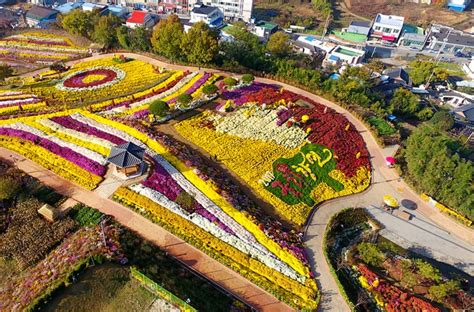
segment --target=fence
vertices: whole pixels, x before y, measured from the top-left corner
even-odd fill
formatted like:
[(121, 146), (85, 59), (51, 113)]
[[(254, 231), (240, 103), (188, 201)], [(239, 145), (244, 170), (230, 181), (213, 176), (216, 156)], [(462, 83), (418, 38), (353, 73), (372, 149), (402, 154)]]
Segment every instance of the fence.
[(166, 300), (176, 306), (182, 311), (189, 312), (197, 312), (197, 310), (164, 288), (149, 278), (138, 270), (132, 266), (131, 271), (131, 275), (141, 283), (145, 287), (151, 291), (158, 296)]

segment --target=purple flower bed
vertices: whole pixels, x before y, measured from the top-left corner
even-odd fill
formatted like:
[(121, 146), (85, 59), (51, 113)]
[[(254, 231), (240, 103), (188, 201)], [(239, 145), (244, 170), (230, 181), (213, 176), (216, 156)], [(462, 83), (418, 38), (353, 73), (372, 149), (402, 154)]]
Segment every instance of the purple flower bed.
[(280, 126), (282, 125), (292, 117), (292, 113), (290, 110), (286, 109), (282, 109), (277, 112), (278, 119), (277, 121), (277, 125)]
[(265, 88), (269, 88), (278, 89), (281, 87), (274, 85), (266, 84), (258, 82), (254, 82), (249, 86), (242, 87), (238, 89), (230, 91), (223, 91), (222, 93), (222, 97), (226, 100), (231, 100), (233, 101), (235, 105), (239, 105), (239, 106), (244, 104), (247, 102), (246, 97), (246, 95), (252, 93), (257, 92)]
[[(162, 194), (172, 201), (175, 201), (180, 193), (185, 192), (162, 166), (155, 162), (154, 164), (155, 168), (153, 174), (149, 178), (142, 182), (142, 186), (143, 185), (161, 193)], [(234, 234), (233, 231), (224, 224), (216, 217), (213, 215), (203, 207), (198, 202), (193, 199), (193, 206), (190, 210), (186, 209), (190, 213), (194, 212), (204, 217), (210, 221), (218, 225), (222, 229), (231, 234)], [(186, 207), (181, 207), (184, 209)]]
[(126, 141), (116, 136), (103, 131), (96, 128), (88, 125), (76, 120), (69, 116), (60, 116), (51, 118), (51, 120), (67, 128), (80, 132), (90, 135), (92, 135), (118, 145), (126, 143)]
[[(208, 73), (204, 73), (204, 75), (196, 81), (194, 83), (191, 87), (183, 92), (191, 95), (193, 93), (210, 78), (211, 74)], [(177, 97), (174, 98), (169, 100), (166, 102), (169, 104), (175, 103), (177, 101)]]
[(2, 104), (5, 102), (12, 101), (16, 100), (15, 99), (0, 101), (0, 108), (10, 107), (24, 105), (34, 104), (42, 101), (38, 98), (28, 98), (26, 99), (25, 99), (21, 102), (5, 104)]
[(8, 128), (0, 128), (0, 135), (3, 135), (15, 137), (26, 140), (28, 140), (37, 145), (42, 147), (55, 154), (67, 160), (92, 173), (99, 176), (103, 176), (105, 173), (105, 167), (95, 161), (88, 158), (76, 152), (71, 149), (66, 147), (62, 147), (55, 143), (47, 139), (43, 138), (31, 133), (21, 130), (14, 129)]

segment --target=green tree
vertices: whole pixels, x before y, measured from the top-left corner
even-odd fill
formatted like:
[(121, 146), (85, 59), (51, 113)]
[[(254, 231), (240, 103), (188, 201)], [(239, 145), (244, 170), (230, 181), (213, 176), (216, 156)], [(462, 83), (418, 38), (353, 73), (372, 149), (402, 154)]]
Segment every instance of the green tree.
[(183, 93), (177, 97), (177, 102), (181, 104), (186, 106), (187, 105), (192, 102), (193, 99), (191, 95), (186, 93)]
[(208, 27), (204, 22), (199, 22), (194, 24), (184, 36), (182, 42), (181, 47), (188, 61), (193, 64), (202, 65), (210, 63), (216, 56), (218, 52), (218, 42), (216, 34), (208, 28)]
[(184, 34), (183, 26), (180, 21), (177, 15), (172, 14), (165, 20), (161, 20), (154, 29), (151, 40), (154, 52), (172, 60), (182, 59), (182, 53), (181, 44), (183, 40)]
[(229, 87), (237, 85), (238, 81), (235, 79), (231, 77), (226, 77), (225, 79), (224, 77), (223, 84), (226, 86), (231, 86)]
[(98, 13), (94, 12), (86, 12), (79, 9), (76, 9), (61, 18), (61, 24), (64, 29), (72, 34), (84, 36), (90, 39), (94, 29), (94, 25), (96, 25), (99, 17)]
[(202, 92), (206, 95), (212, 95), (218, 92), (218, 87), (213, 84), (208, 84), (203, 87)]
[(450, 280), (446, 282), (438, 285), (434, 285), (429, 288), (428, 292), (435, 301), (441, 302), (448, 296), (459, 290), (459, 283), (454, 280)]
[(117, 17), (111, 14), (107, 16), (101, 16), (98, 21), (94, 28), (93, 37), (92, 35), (93, 40), (100, 43), (105, 45), (106, 47), (110, 47), (116, 42), (117, 38), (117, 33), (116, 29), (121, 25), (121, 20)]
[(385, 65), (379, 60), (375, 59), (371, 59), (366, 66), (371, 72), (382, 73), (384, 70), (385, 69)]
[(3, 200), (7, 200), (13, 198), (18, 192), (20, 190), (21, 184), (19, 180), (10, 176), (2, 176), (4, 177), (0, 177), (0, 201)]
[(116, 29), (116, 35), (117, 41), (120, 46), (121, 47), (125, 49), (130, 49), (130, 40), (129, 29), (125, 26), (120, 26), (120, 27)]
[(241, 78), (242, 82), (246, 83), (250, 83), (254, 81), (255, 78), (254, 77), (252, 74), (243, 74)]
[(432, 61), (425, 61), (417, 60), (410, 63), (409, 66), (411, 68), (410, 75), (414, 84), (417, 85), (426, 83), (431, 76), (431, 82), (436, 81), (444, 81), (450, 76), (446, 70), (439, 67)]
[(419, 274), (423, 276), (425, 278), (429, 280), (433, 281), (437, 283), (441, 281), (442, 277), (439, 270), (427, 262), (423, 260), (419, 259), (417, 259), (414, 261)]
[(315, 11), (320, 12), (322, 16), (327, 17), (327, 16), (332, 14), (332, 9), (331, 2), (328, 0), (312, 0), (311, 2)]
[(393, 108), (395, 112), (400, 114), (407, 115), (411, 115), (415, 114), (418, 110), (419, 102), (419, 98), (409, 90), (402, 88), (398, 88), (395, 92), (393, 97), (390, 102), (390, 104)]
[(286, 33), (282, 32), (277, 32), (273, 34), (272, 34), (269, 39), (267, 43), (267, 50), (274, 55), (278, 57), (283, 57), (288, 55), (291, 51), (291, 47), (289, 43), (289, 37)]
[(376, 267), (380, 267), (385, 260), (385, 255), (375, 244), (371, 243), (363, 242), (358, 245), (357, 248), (360, 257), (362, 261), (372, 266)]
[(151, 47), (150, 37), (151, 35), (149, 30), (143, 27), (138, 27), (131, 31), (130, 42), (130, 47), (132, 50), (143, 51), (149, 51)]
[(439, 111), (434, 114), (430, 121), (433, 125), (441, 130), (446, 131), (450, 130), (454, 125), (455, 121), (453, 116), (452, 115), (445, 111)]
[(472, 182), (474, 178), (474, 166), (472, 162), (464, 159), (460, 156), (463, 152), (460, 143), (446, 135), (446, 133), (430, 125), (424, 125), (418, 127), (408, 138), (404, 152), (408, 177), (417, 187), (421, 191), (436, 197), (437, 200), (472, 219), (474, 218), (474, 190)]
[(424, 108), (417, 112), (416, 114), (417, 118), (421, 120), (422, 121), (426, 121), (431, 119), (433, 115), (433, 110), (429, 107), (424, 107)]
[(165, 101), (159, 100), (154, 100), (149, 106), (149, 110), (152, 114), (156, 116), (161, 117), (165, 116), (168, 111), (169, 111), (169, 107), (167, 103)]
[(13, 74), (13, 70), (8, 64), (4, 63), (0, 63), (0, 81), (5, 81), (5, 79), (9, 77)]

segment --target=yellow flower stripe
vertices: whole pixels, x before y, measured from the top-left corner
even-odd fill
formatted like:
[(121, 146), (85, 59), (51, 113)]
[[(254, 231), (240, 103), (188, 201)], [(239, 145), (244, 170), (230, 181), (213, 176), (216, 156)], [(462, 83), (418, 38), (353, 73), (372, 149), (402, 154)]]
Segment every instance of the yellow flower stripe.
[(19, 33), (18, 35), (26, 36), (30, 36), (39, 37), (46, 39), (52, 38), (53, 39), (58, 39), (58, 38), (67, 43), (68, 43), (71, 48), (75, 48), (85, 50), (87, 49), (74, 45), (72, 41), (68, 38), (64, 36), (59, 36), (61, 35), (47, 33), (39, 32), (25, 32), (23, 33)]
[[(37, 102), (39, 103), (34, 103), (30, 104), (22, 105), (21, 106), (23, 110), (31, 110), (38, 109), (42, 108), (46, 106), (46, 102)], [(19, 104), (14, 106), (4, 107), (0, 107), (0, 114), (10, 113), (15, 112), (20, 110)]]
[(473, 224), (473, 221), (469, 219), (450, 208), (440, 203), (433, 199), (428, 195), (423, 193), (420, 196), (423, 200), (427, 202), (434, 203), (434, 207), (447, 214), (457, 219), (464, 224), (469, 227)]
[(146, 135), (135, 129), (114, 121), (106, 119), (97, 115), (87, 112), (83, 112), (84, 115), (97, 121), (121, 130), (136, 138), (141, 141), (157, 153), (161, 155), (180, 171), (183, 175), (226, 213), (254, 235), (258, 242), (262, 244), (283, 261), (285, 262), (302, 275), (308, 277), (309, 275), (309, 269), (304, 265), (292, 254), (287, 250), (280, 247), (277, 243), (266, 236), (255, 223), (251, 220), (251, 216), (246, 213), (241, 212), (237, 210), (213, 189), (213, 187), (198, 177), (198, 175), (191, 170), (175, 156), (170, 154), (162, 145), (146, 136)]
[(59, 131), (56, 131), (36, 121), (31, 121), (29, 122), (25, 122), (25, 124), (38, 129), (48, 134), (56, 137), (64, 141), (72, 143), (98, 153), (104, 156), (108, 157), (110, 150), (109, 148), (99, 145), (89, 141), (83, 140), (67, 134), (63, 133)]
[(167, 101), (172, 99), (180, 95), (185, 91), (191, 87), (195, 82), (201, 78), (204, 74), (200, 73), (201, 74), (198, 74), (194, 77), (187, 83), (175, 92), (162, 99), (163, 101)]
[(36, 145), (29, 141), (7, 136), (0, 136), (0, 145), (8, 149), (18, 153), (40, 165), (56, 173), (62, 177), (83, 187), (90, 190), (94, 189), (102, 181), (102, 177), (95, 175), (43, 148)]
[(16, 95), (2, 96), (3, 93), (7, 93), (11, 91), (9, 90), (6, 91), (0, 94), (0, 99), (1, 101), (12, 100), (23, 99), (30, 98), (33, 96), (30, 94), (20, 94)]
[[(156, 222), (171, 230), (172, 232), (186, 240), (192, 240), (193, 244), (197, 244), (200, 249), (214, 256), (217, 254), (227, 257), (232, 261), (230, 266), (238, 272), (249, 277), (253, 277), (254, 282), (261, 285), (267, 279), (272, 282), (265, 285), (269, 286), (274, 285), (271, 289), (277, 286), (298, 296), (302, 305), (309, 307), (315, 308), (317, 304), (315, 300), (317, 297), (317, 288), (314, 282), (309, 281), (305, 286), (287, 277), (281, 273), (269, 268), (233, 247), (225, 243), (197, 226), (144, 197), (126, 188), (122, 187), (115, 192), (114, 196), (126, 204), (134, 206), (148, 215)], [(248, 271), (253, 271), (259, 277), (254, 277), (256, 275), (247, 275)], [(222, 258), (217, 260), (223, 260)]]
[(75, 113), (78, 112), (82, 112), (82, 110), (80, 109), (69, 109), (71, 110), (67, 110), (51, 113), (45, 114), (38, 116), (33, 116), (19, 117), (1, 120), (0, 118), (0, 125), (4, 125), (19, 122), (27, 123), (36, 121), (39, 118), (50, 118), (54, 117), (70, 115)]
[(220, 76), (215, 74), (212, 74), (210, 78), (203, 84), (194, 92), (190, 95), (194, 98), (192, 99), (196, 99), (200, 97), (202, 93), (202, 89), (207, 85), (213, 84)]
[(137, 98), (147, 94), (155, 90), (161, 89), (176, 79), (177, 79), (185, 73), (182, 71), (175, 71), (169, 78), (158, 84), (143, 91), (138, 92), (128, 96), (120, 97), (110, 100), (99, 103), (93, 104), (89, 107), (94, 111), (97, 111), (105, 107), (114, 104), (112, 103), (117, 103), (128, 100), (132, 100), (133, 98)]

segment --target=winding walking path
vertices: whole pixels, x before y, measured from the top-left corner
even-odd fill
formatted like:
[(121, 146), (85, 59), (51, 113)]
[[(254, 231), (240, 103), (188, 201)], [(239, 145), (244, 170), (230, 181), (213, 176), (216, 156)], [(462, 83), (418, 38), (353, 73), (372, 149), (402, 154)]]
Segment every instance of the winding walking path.
[[(395, 170), (387, 168), (383, 149), (376, 142), (374, 138), (364, 124), (346, 110), (330, 101), (308, 92), (287, 84), (263, 78), (255, 79), (265, 83), (278, 84), (291, 91), (309, 98), (334, 109), (346, 117), (356, 128), (361, 134), (365, 141), (371, 157), (372, 169), (372, 184), (365, 192), (328, 201), (318, 206), (313, 212), (305, 231), (305, 239), (311, 264), (315, 273), (322, 296), (320, 310), (325, 311), (349, 311), (348, 306), (340, 294), (337, 286), (331, 274), (323, 253), (323, 240), (327, 223), (333, 215), (347, 207), (366, 207), (380, 204), (384, 195), (389, 194), (400, 200), (405, 198), (417, 204), (417, 211), (434, 223), (468, 243), (474, 246), (474, 231), (464, 226), (425, 203), (399, 176)], [(59, 178), (35, 164), (26, 160), (19, 163), (20, 168), (35, 176), (39, 174), (40, 178), (55, 187), (66, 191), (70, 190), (71, 196), (116, 217), (122, 223), (134, 229), (144, 236), (151, 239), (161, 246), (168, 245), (173, 250), (177, 249), (172, 255), (184, 257), (191, 267), (200, 267), (206, 273), (206, 261), (219, 268), (217, 272), (208, 272), (212, 280), (216, 280), (230, 291), (238, 294), (260, 310), (277, 311), (289, 309), (289, 307), (274, 298), (249, 282), (239, 275), (216, 261), (211, 259), (195, 248), (186, 244), (156, 225), (116, 203), (107, 199), (90, 196), (89, 192)], [(198, 71), (204, 71), (223, 74), (230, 74), (218, 70), (168, 64), (153, 58), (139, 54), (127, 53), (121, 53), (126, 56), (171, 69)], [(70, 65), (80, 62), (112, 56), (114, 54), (104, 54), (90, 57), (82, 60), (69, 62)], [(9, 151), (0, 148), (0, 155), (8, 157)], [(44, 70), (28, 73), (28, 75), (34, 75)], [(187, 250), (188, 254), (181, 255), (182, 250)], [(228, 275), (230, 279), (224, 278), (222, 274)]]

